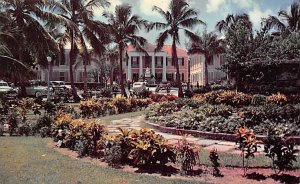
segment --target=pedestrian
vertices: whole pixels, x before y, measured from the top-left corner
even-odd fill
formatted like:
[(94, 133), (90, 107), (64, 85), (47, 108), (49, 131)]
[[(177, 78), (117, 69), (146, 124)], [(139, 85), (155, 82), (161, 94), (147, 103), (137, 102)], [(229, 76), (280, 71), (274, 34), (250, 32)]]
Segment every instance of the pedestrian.
[(198, 90), (200, 88), (198, 80), (196, 85), (197, 87)]

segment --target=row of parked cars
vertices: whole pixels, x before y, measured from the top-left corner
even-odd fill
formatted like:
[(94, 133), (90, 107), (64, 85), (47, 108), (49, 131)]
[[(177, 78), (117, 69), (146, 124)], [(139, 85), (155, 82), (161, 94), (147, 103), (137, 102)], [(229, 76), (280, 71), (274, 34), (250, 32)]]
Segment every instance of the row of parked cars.
[[(27, 96), (34, 97), (40, 97), (47, 96), (48, 92), (48, 87), (46, 83), (44, 82), (39, 81), (35, 80), (31, 80), (27, 82), (26, 81), (25, 86)], [(9, 100), (14, 99), (19, 95), (21, 90), (20, 87), (15, 87), (14, 84), (9, 85), (8, 83), (2, 80), (0, 80), (0, 98), (5, 98)], [(66, 85), (64, 81), (50, 81), (50, 93), (64, 93), (68, 92), (71, 88), (71, 86), (70, 85)]]

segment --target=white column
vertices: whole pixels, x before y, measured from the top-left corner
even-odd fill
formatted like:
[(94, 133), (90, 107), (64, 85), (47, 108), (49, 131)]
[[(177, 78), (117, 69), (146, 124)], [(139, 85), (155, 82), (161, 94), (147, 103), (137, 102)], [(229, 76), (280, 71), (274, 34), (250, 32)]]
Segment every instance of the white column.
[(152, 75), (155, 76), (155, 55), (151, 57), (152, 59), (152, 64), (151, 62), (152, 66)]
[(139, 79), (143, 73), (143, 64), (142, 57), (140, 54), (139, 65)]
[(128, 68), (127, 73), (128, 77), (127, 75), (128, 78), (127, 79), (128, 81), (132, 81), (132, 75), (131, 62), (131, 57), (129, 57), (128, 60)]
[(205, 58), (201, 56), (203, 55), (200, 55), (201, 60), (201, 64), (202, 76), (202, 82), (201, 80), (200, 85), (205, 85)]
[(167, 57), (165, 55), (163, 58), (163, 71), (162, 80), (163, 82), (167, 81), (166, 76), (166, 64), (167, 60), (166, 62)]

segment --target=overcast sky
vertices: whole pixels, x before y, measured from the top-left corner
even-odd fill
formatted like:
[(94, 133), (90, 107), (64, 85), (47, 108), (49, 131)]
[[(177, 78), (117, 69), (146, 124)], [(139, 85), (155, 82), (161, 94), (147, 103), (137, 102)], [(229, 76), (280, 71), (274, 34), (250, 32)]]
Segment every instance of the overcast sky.
[[(225, 18), (227, 14), (248, 13), (253, 24), (255, 29), (259, 29), (261, 20), (261, 18), (267, 17), (269, 15), (278, 15), (279, 10), (287, 10), (294, 0), (188, 0), (191, 7), (197, 10), (199, 14), (198, 17), (203, 21), (207, 23), (207, 31), (214, 31), (216, 23), (221, 20)], [(116, 5), (124, 4), (128, 4), (132, 6), (133, 12), (135, 14), (137, 14), (144, 19), (151, 21), (164, 21), (157, 12), (152, 11), (152, 7), (155, 5), (167, 11), (170, 0), (109, 0), (111, 3), (111, 7), (107, 11), (112, 12)], [(146, 38), (149, 43), (155, 44), (155, 40), (159, 33), (160, 32), (154, 31), (149, 32), (151, 33), (145, 33), (143, 30), (140, 34)], [(96, 19), (104, 20), (101, 18), (103, 10), (96, 9), (95, 12)], [(188, 41), (184, 36), (181, 36), (181, 47), (185, 48), (184, 43)], [(194, 29), (194, 31), (203, 31), (203, 26), (199, 26)], [(170, 39), (166, 44), (171, 44)]]

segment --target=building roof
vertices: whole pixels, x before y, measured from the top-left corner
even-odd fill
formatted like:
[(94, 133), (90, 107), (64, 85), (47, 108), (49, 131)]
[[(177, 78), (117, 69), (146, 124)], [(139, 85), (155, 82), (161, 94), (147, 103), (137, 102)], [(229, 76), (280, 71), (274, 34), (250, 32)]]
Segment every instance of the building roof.
[[(162, 52), (166, 52), (168, 56), (172, 56), (172, 46), (170, 45), (165, 45), (161, 50)], [(155, 45), (147, 43), (143, 48), (148, 52), (154, 52), (156, 47)], [(180, 48), (177, 48), (177, 55), (183, 57), (187, 57), (187, 52), (184, 50)], [(138, 51), (132, 46), (134, 45), (129, 45), (127, 48), (127, 52), (133, 52)]]

